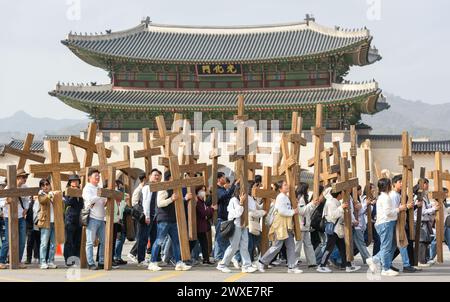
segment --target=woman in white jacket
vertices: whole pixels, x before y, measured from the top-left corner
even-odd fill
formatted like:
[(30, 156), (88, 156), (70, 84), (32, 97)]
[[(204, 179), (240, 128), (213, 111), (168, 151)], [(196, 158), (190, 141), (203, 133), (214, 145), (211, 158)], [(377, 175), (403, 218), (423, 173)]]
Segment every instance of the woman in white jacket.
[(240, 190), (239, 186), (236, 186), (234, 194), (229, 203), (227, 208), (228, 214), (228, 220), (234, 220), (235, 229), (233, 235), (230, 239), (230, 244), (226, 250), (223, 259), (219, 262), (217, 269), (225, 273), (230, 273), (231, 271), (228, 267), (232, 258), (239, 249), (242, 259), (242, 273), (254, 273), (256, 270), (251, 264), (250, 256), (248, 250), (248, 227), (241, 227), (241, 217), (244, 211), (243, 203), (247, 197), (247, 193), (240, 194)]
[(336, 245), (338, 249), (341, 257), (342, 268), (346, 268), (346, 272), (350, 273), (359, 270), (361, 266), (352, 266), (351, 262), (347, 261), (346, 256), (344, 233), (344, 227), (343, 223), (344, 217), (344, 211), (349, 208), (349, 204), (339, 202), (342, 196), (341, 192), (335, 192), (325, 196), (327, 200), (324, 207), (323, 214), (326, 220), (326, 228), (325, 232), (327, 236), (327, 243), (326, 248), (321, 260), (320, 265), (317, 269), (318, 272), (323, 273), (329, 273), (333, 272), (326, 265), (331, 254)]
[(376, 230), (380, 237), (381, 244), (379, 252), (371, 258), (367, 259), (367, 264), (369, 265), (369, 269), (373, 272), (377, 271), (377, 263), (382, 263), (382, 269), (381, 276), (397, 276), (399, 273), (391, 269), (391, 267), (393, 256), (396, 246), (392, 244), (397, 217), (399, 212), (406, 210), (406, 205), (400, 204), (399, 208), (394, 207), (393, 203), (388, 194), (391, 189), (391, 180), (387, 178), (383, 178), (378, 181), (378, 189), (380, 193), (377, 200), (377, 216), (375, 226)]

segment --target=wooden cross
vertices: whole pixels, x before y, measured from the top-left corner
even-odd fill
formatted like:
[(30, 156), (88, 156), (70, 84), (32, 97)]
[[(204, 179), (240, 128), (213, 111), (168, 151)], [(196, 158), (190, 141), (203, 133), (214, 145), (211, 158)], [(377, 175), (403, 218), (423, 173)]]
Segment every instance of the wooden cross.
[[(184, 164), (190, 171), (186, 173), (185, 178), (189, 178), (195, 176), (196, 173), (202, 173), (204, 181), (203, 185), (207, 186), (208, 181), (207, 168), (206, 164), (197, 165), (198, 152), (195, 147), (199, 142), (196, 143), (196, 138), (195, 134), (190, 134), (190, 129), (189, 120), (185, 119), (183, 123), (183, 147), (181, 150), (183, 151), (181, 155)], [(192, 193), (192, 198), (188, 202), (188, 228), (189, 240), (197, 240), (197, 221), (196, 210), (197, 200), (195, 192), (195, 186), (191, 186), (187, 188), (187, 193)], [(192, 170), (192, 167), (198, 167), (198, 170)]]
[[(125, 190), (131, 198), (132, 195), (134, 182), (138, 177), (138, 175), (133, 175), (132, 170), (133, 172), (132, 168), (127, 168), (129, 169), (124, 169), (122, 170), (123, 174), (123, 179)], [(130, 238), (134, 237), (135, 232), (134, 227), (135, 227), (134, 222), (130, 214), (126, 216), (126, 221), (124, 221), (124, 222), (126, 226), (127, 237)], [(130, 149), (128, 145), (125, 145), (123, 149), (124, 155), (124, 160), (130, 161)], [(132, 202), (130, 197), (127, 201), (127, 205), (132, 208)], [(149, 174), (146, 173), (148, 177)]]
[[(417, 207), (416, 219), (414, 243), (414, 266), (418, 265), (419, 256), (420, 238), (420, 234), (422, 218), (422, 213), (423, 205), (419, 207)], [(425, 179), (425, 167), (421, 167), (420, 170), (420, 176), (418, 184), (419, 188), (417, 196), (417, 201), (422, 201), (423, 203), (423, 198), (425, 193), (424, 189)]]
[[(252, 148), (248, 143), (248, 129), (242, 121), (238, 121), (236, 140), (236, 152), (229, 157), (229, 162), (235, 162), (235, 167), (236, 179), (240, 180), (239, 186), (240, 190), (240, 194), (248, 194), (248, 167), (247, 156)], [(244, 211), (241, 217), (241, 226), (245, 228), (248, 224), (248, 203), (246, 198), (241, 205), (244, 207)]]
[[(296, 209), (298, 207), (298, 203), (297, 198), (295, 192), (295, 179), (294, 175), (295, 167), (297, 163), (293, 157), (290, 156), (288, 143), (289, 139), (288, 134), (283, 133), (281, 141), (281, 149), (285, 164), (287, 165), (280, 167), (286, 175), (286, 181), (289, 187), (289, 191), (288, 195), (291, 202), (292, 209)], [(295, 237), (298, 242), (302, 237), (300, 223), (298, 216), (296, 213), (293, 218), (294, 220), (294, 227)]]
[(5, 169), (0, 169), (0, 177), (7, 177), (7, 170)]
[(106, 209), (106, 221), (105, 234), (104, 247), (100, 247), (104, 249), (104, 270), (112, 270), (112, 262), (114, 246), (113, 238), (114, 220), (114, 211), (116, 200), (121, 200), (123, 196), (123, 193), (115, 190), (115, 179), (116, 171), (114, 167), (108, 165), (107, 170), (107, 174), (106, 178), (108, 182), (108, 189), (99, 188), (96, 196), (107, 198)]
[(119, 170), (125, 173), (129, 172), (130, 166), (130, 159), (119, 161), (111, 163), (108, 163), (107, 156), (107, 150), (103, 142), (96, 144), (98, 157), (99, 165), (89, 167), (85, 168), (81, 168), (80, 171), (81, 175), (86, 175), (90, 169), (97, 169), (100, 173), (103, 181), (105, 181), (105, 175), (107, 174), (107, 170), (109, 166), (113, 167), (117, 170)]
[(314, 149), (314, 167), (313, 190), (313, 196), (314, 200), (318, 200), (319, 198), (320, 179), (320, 175), (322, 168), (320, 157), (321, 153), (324, 149), (324, 138), (326, 130), (322, 125), (322, 117), (323, 109), (322, 104), (317, 104), (316, 109), (316, 120), (315, 127), (311, 128), (313, 136), (315, 137), (314, 144), (315, 148)]
[(320, 155), (322, 167), (322, 171), (320, 175), (320, 178), (324, 185), (327, 185), (336, 180), (338, 176), (337, 172), (332, 172), (331, 169), (330, 161), (330, 157), (333, 153), (333, 148), (328, 148), (324, 150), (323, 150)]
[[(178, 154), (175, 152), (173, 152), (172, 140), (179, 134), (181, 130), (181, 126), (179, 121), (182, 120), (182, 114), (176, 113), (174, 115), (174, 123), (172, 131), (168, 131), (166, 125), (165, 121), (164, 116), (158, 116), (155, 118), (157, 125), (158, 130), (159, 138), (153, 138), (150, 142), (151, 148), (164, 147), (164, 157), (168, 157)], [(171, 145), (166, 145), (166, 139), (169, 135), (170, 139)]]
[(7, 145), (4, 148), (4, 153), (7, 153), (19, 157), (19, 161), (17, 165), (17, 169), (24, 169), (27, 160), (31, 160), (36, 162), (43, 163), (45, 162), (45, 157), (40, 155), (35, 154), (31, 152), (31, 148), (34, 136), (33, 134), (29, 133), (28, 133), (24, 142), (22, 150), (16, 149), (11, 147)]
[(144, 128), (142, 129), (143, 139), (144, 149), (134, 151), (134, 158), (144, 158), (145, 162), (145, 171), (147, 176), (149, 176), (152, 170), (152, 156), (159, 155), (161, 154), (161, 150), (159, 147), (155, 148), (151, 148), (150, 141), (150, 132), (148, 128)]
[[(172, 180), (158, 183), (150, 183), (149, 186), (151, 192), (156, 192), (166, 190), (171, 190), (178, 195), (178, 199), (174, 201), (179, 239), (180, 243), (181, 254), (182, 260), (189, 260), (191, 256), (189, 245), (187, 225), (182, 191), (182, 187), (196, 186), (204, 184), (204, 177), (194, 177), (187, 179), (183, 179), (180, 172), (177, 156), (170, 156), (169, 159), (170, 169)], [(170, 146), (170, 137), (167, 137), (168, 142), (165, 144)]]
[(293, 112), (292, 115), (291, 127), (291, 131), (289, 134), (289, 141), (291, 144), (290, 152), (290, 156), (298, 163), (294, 168), (294, 183), (297, 184), (299, 183), (300, 179), (300, 149), (301, 146), (306, 146), (307, 142), (305, 138), (303, 138), (301, 134), (303, 126), (303, 120), (301, 116), (300, 117), (298, 112)]
[(435, 152), (435, 170), (432, 172), (434, 184), (434, 191), (430, 194), (437, 204), (438, 208), (435, 214), (436, 224), (437, 259), (437, 263), (443, 263), (443, 248), (442, 243), (444, 240), (444, 213), (445, 209), (444, 202), (446, 201), (447, 195), (443, 190), (443, 180), (450, 180), (450, 174), (442, 172), (442, 152)]
[(234, 121), (244, 121), (248, 120), (248, 115), (245, 115), (245, 109), (244, 100), (244, 96), (242, 95), (238, 95), (238, 114), (234, 116)]
[[(402, 156), (399, 157), (399, 165), (403, 166), (402, 177), (402, 184), (401, 205), (407, 205), (407, 200), (409, 197), (409, 202), (412, 202), (412, 177), (414, 166), (414, 162), (411, 155), (410, 145), (410, 141), (409, 137), (408, 132), (404, 131), (402, 134)], [(398, 226), (399, 224), (399, 240), (400, 244), (405, 245), (407, 244), (407, 240), (405, 231), (406, 217), (406, 211), (399, 212)], [(409, 213), (409, 222), (410, 238), (414, 237), (414, 208), (408, 209)]]
[(366, 200), (366, 204), (367, 208), (366, 212), (367, 216), (367, 220), (368, 240), (369, 244), (373, 242), (373, 237), (372, 212), (371, 203), (372, 202), (374, 197), (372, 195), (371, 184), (370, 165), (369, 154), (369, 150), (367, 147), (365, 150), (364, 148), (365, 170), (365, 182)]
[(16, 182), (17, 180), (17, 171), (15, 165), (8, 165), (7, 168), (7, 178), (8, 188), (0, 191), (0, 198), (10, 198), (10, 202), (8, 204), (8, 227), (9, 233), (4, 235), (8, 236), (9, 248), (9, 269), (18, 269), (20, 261), (19, 256), (19, 239), (18, 216), (18, 198), (24, 196), (33, 196), (38, 194), (40, 188), (36, 187), (28, 188), (17, 188)]
[[(342, 192), (342, 198), (343, 202), (348, 204), (350, 200), (350, 194), (353, 188), (358, 186), (358, 178), (355, 177), (351, 178), (348, 177), (348, 172), (347, 159), (348, 155), (345, 151), (342, 158), (340, 158), (340, 163), (339, 180), (332, 185), (332, 191), (336, 193), (337, 192)], [(352, 220), (351, 216), (350, 207), (344, 210), (344, 231), (346, 251), (346, 257), (349, 262), (353, 261), (353, 253), (352, 230)]]
[[(351, 165), (352, 173), (352, 177), (357, 177), (357, 138), (356, 129), (355, 125), (351, 125), (350, 128), (351, 145), (350, 150)], [(359, 216), (359, 211), (355, 208), (358, 203), (358, 191), (357, 187), (354, 187), (352, 191), (353, 206), (355, 219), (356, 218), (357, 220)]]
[[(272, 168), (269, 166), (264, 167), (263, 180), (263, 184), (262, 188), (252, 187), (252, 196), (255, 198), (262, 198), (264, 211), (269, 212), (272, 199), (276, 199), (277, 194), (278, 193), (271, 188), (272, 180)], [(262, 223), (261, 241), (260, 250), (262, 255), (268, 250), (269, 246), (269, 237), (268, 239), (269, 227), (264, 223)]]
[[(218, 159), (220, 156), (220, 151), (218, 147), (218, 133), (216, 128), (212, 128), (211, 131), (211, 148), (212, 148), (209, 154), (209, 158), (211, 159), (211, 163), (212, 183), (212, 192), (211, 190), (212, 198), (212, 203), (213, 205), (217, 205), (218, 201), (217, 196), (217, 185), (218, 163)], [(215, 217), (217, 215), (216, 211), (215, 213)]]
[[(83, 168), (89, 168), (92, 164), (93, 158), (93, 154), (98, 152), (96, 144), (97, 124), (93, 122), (90, 122), (88, 127), (87, 134), (87, 140), (82, 139), (77, 136), (70, 136), (68, 143), (71, 145), (81, 148), (85, 150), (84, 159), (82, 165)], [(86, 173), (80, 172), (81, 176), (81, 184), (84, 185), (85, 181), (85, 177)], [(110, 149), (105, 149), (107, 159), (110, 158), (112, 153)]]
[[(79, 170), (81, 165), (78, 163), (60, 163), (60, 154), (58, 148), (58, 141), (54, 140), (49, 140), (50, 164), (30, 165), (30, 173), (44, 173), (52, 175), (51, 176), (52, 191), (61, 192), (61, 172)], [(65, 240), (64, 213), (62, 194), (55, 194), (53, 201), (55, 236), (56, 244), (64, 244)]]

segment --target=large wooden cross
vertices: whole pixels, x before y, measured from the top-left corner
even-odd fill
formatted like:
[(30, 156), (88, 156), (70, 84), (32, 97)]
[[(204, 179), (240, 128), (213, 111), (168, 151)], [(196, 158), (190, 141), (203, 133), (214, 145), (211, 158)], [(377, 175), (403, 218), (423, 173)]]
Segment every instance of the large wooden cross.
[(0, 191), (0, 198), (9, 198), (8, 207), (8, 229), (9, 233), (4, 235), (8, 236), (9, 248), (9, 265), (10, 269), (18, 269), (21, 259), (19, 259), (19, 239), (18, 216), (18, 198), (24, 196), (34, 196), (38, 194), (40, 188), (36, 187), (28, 188), (17, 188), (16, 182), (17, 180), (17, 171), (15, 165), (11, 165), (7, 167), (7, 178), (8, 188)]
[(322, 104), (317, 104), (316, 109), (316, 116), (315, 127), (310, 128), (315, 139), (314, 142), (314, 166), (313, 189), (313, 196), (314, 200), (318, 200), (319, 196), (320, 180), (321, 182), (320, 175), (322, 171), (321, 153), (324, 149), (324, 138), (326, 130), (322, 125), (322, 119), (323, 109)]
[[(178, 135), (179, 135), (182, 127), (181, 126), (182, 114), (176, 113), (174, 115), (174, 123), (171, 131), (168, 131), (166, 125), (165, 121), (164, 116), (158, 116), (155, 118), (158, 130), (158, 138), (152, 138), (150, 141), (151, 148), (163, 147), (164, 151), (164, 157), (176, 156), (178, 153), (171, 150), (178, 146), (173, 144), (173, 139)], [(171, 137), (170, 138), (171, 145), (167, 145), (167, 137)]]
[[(351, 165), (352, 173), (352, 177), (357, 177), (357, 138), (356, 129), (355, 125), (351, 125), (350, 128), (351, 145), (350, 150)], [(355, 219), (356, 218), (357, 220), (359, 216), (359, 211), (358, 211), (356, 206), (358, 203), (358, 191), (357, 187), (354, 187), (352, 191), (353, 206)]]
[[(209, 154), (209, 159), (211, 159), (211, 168), (212, 178), (211, 193), (212, 203), (213, 205), (217, 205), (218, 201), (217, 190), (217, 185), (218, 163), (218, 159), (220, 156), (220, 151), (218, 145), (218, 133), (216, 128), (212, 128), (211, 131), (211, 150)], [(217, 213), (215, 210), (215, 215), (214, 213), (215, 218), (217, 217)], [(216, 219), (213, 220), (216, 221)]]
[[(402, 167), (402, 185), (401, 204), (406, 206), (407, 202), (411, 203), (413, 198), (412, 189), (412, 178), (414, 166), (414, 162), (411, 155), (410, 145), (410, 141), (409, 137), (408, 132), (404, 131), (402, 134), (402, 155), (399, 159), (399, 163)], [(407, 240), (405, 231), (406, 219), (406, 211), (399, 212), (398, 226), (399, 224), (399, 241), (402, 246), (407, 244)], [(409, 226), (410, 238), (414, 238), (414, 209), (412, 208), (408, 210), (409, 212)]]
[[(203, 163), (199, 164), (197, 163), (198, 155), (198, 149), (199, 141), (197, 141), (196, 135), (190, 132), (190, 127), (189, 120), (185, 119), (183, 123), (183, 141), (180, 156), (184, 164), (185, 168), (180, 166), (180, 170), (187, 170), (185, 178), (189, 178), (195, 176), (196, 173), (202, 173), (204, 181), (204, 185), (207, 186), (208, 182), (207, 165)], [(197, 198), (195, 192), (195, 186), (187, 187), (187, 193), (192, 193), (192, 198), (188, 202), (188, 232), (190, 240), (197, 240), (197, 219), (196, 212)]]
[(31, 160), (36, 162), (43, 163), (45, 162), (45, 157), (40, 155), (35, 154), (31, 152), (31, 148), (34, 136), (33, 134), (29, 133), (28, 133), (24, 142), (22, 150), (16, 149), (11, 147), (7, 145), (4, 148), (4, 153), (7, 153), (19, 157), (19, 161), (17, 165), (17, 169), (24, 169), (27, 160)]
[(372, 207), (371, 209), (373, 199), (371, 187), (370, 161), (369, 156), (369, 149), (367, 148), (365, 149), (364, 149), (365, 171), (365, 182), (366, 200), (366, 204), (367, 208), (366, 212), (367, 216), (367, 220), (368, 240), (369, 244), (372, 243), (373, 239), (373, 235), (372, 214)]
[(148, 128), (144, 128), (142, 129), (143, 139), (144, 149), (134, 151), (134, 158), (144, 158), (145, 162), (145, 171), (148, 178), (150, 174), (153, 167), (152, 164), (152, 156), (160, 155), (162, 150), (158, 147), (154, 148), (151, 148), (150, 139), (150, 132)]
[(107, 198), (106, 209), (106, 219), (104, 247), (100, 247), (104, 249), (104, 270), (111, 270), (112, 268), (113, 251), (115, 246), (113, 240), (114, 218), (114, 211), (116, 200), (121, 200), (123, 196), (123, 193), (115, 190), (115, 179), (116, 171), (114, 167), (108, 165), (105, 178), (108, 182), (107, 189), (103, 188), (98, 189), (97, 196)]
[[(52, 190), (58, 192), (62, 192), (61, 183), (61, 172), (68, 171), (75, 171), (80, 169), (80, 163), (60, 163), (60, 154), (58, 148), (58, 140), (49, 140), (50, 163), (35, 165), (30, 165), (30, 173), (45, 173), (51, 175)], [(55, 236), (56, 244), (64, 244), (65, 240), (64, 213), (64, 209), (62, 197), (62, 194), (55, 194), (53, 201)]]
[[(84, 159), (82, 165), (83, 168), (89, 168), (92, 164), (93, 158), (93, 154), (98, 152), (96, 144), (97, 124), (93, 122), (90, 122), (88, 127), (87, 134), (87, 138), (88, 139), (84, 140), (77, 136), (70, 136), (68, 142), (71, 145), (81, 148), (85, 150)], [(85, 177), (86, 173), (80, 173), (81, 179), (81, 185), (84, 185), (85, 181)], [(107, 159), (110, 158), (112, 153), (110, 149), (105, 149)]]
[[(172, 180), (158, 183), (150, 183), (149, 186), (151, 192), (156, 192), (166, 190), (171, 190), (178, 195), (178, 199), (174, 201), (180, 247), (182, 260), (189, 260), (191, 256), (189, 245), (188, 234), (184, 204), (184, 197), (182, 193), (182, 188), (185, 187), (196, 186), (204, 184), (204, 177), (194, 177), (186, 179), (183, 179), (180, 171), (177, 156), (169, 156), (169, 167)], [(171, 137), (167, 137), (166, 145), (170, 146)]]
[[(128, 194), (131, 197), (134, 187), (135, 180), (138, 179), (138, 173), (134, 173), (134, 168), (126, 168), (121, 170), (123, 174), (123, 178), (124, 186), (125, 190)], [(135, 237), (135, 227), (134, 222), (131, 215), (127, 215), (124, 223), (126, 227), (127, 238), (131, 238)], [(126, 144), (123, 149), (124, 160), (130, 161), (130, 147)], [(129, 198), (126, 201), (128, 206), (131, 208), (132, 204), (131, 198)], [(148, 177), (149, 174), (146, 173)]]
[(298, 112), (293, 112), (292, 115), (291, 126), (291, 130), (289, 134), (289, 141), (291, 146), (290, 151), (290, 156), (298, 163), (294, 168), (294, 184), (298, 184), (300, 180), (300, 172), (301, 168), (299, 162), (300, 164), (300, 150), (301, 146), (306, 146), (307, 142), (305, 138), (302, 137), (303, 120), (301, 116), (300, 117)]
[[(277, 192), (273, 190), (271, 186), (272, 182), (272, 168), (269, 166), (264, 167), (262, 188), (252, 187), (252, 196), (255, 198), (262, 198), (264, 212), (265, 210), (268, 214), (272, 200), (272, 199), (276, 199)], [(262, 255), (268, 250), (269, 246), (269, 240), (268, 235), (269, 231), (269, 227), (263, 222), (262, 224), (261, 239), (260, 251)]]
[(436, 224), (436, 240), (437, 244), (436, 248), (437, 254), (437, 263), (443, 263), (443, 248), (442, 243), (444, 240), (444, 219), (445, 203), (447, 195), (443, 190), (443, 181), (446, 180), (450, 181), (450, 174), (443, 172), (442, 165), (442, 152), (435, 152), (435, 169), (432, 173), (434, 184), (434, 191), (430, 195), (435, 201), (437, 205), (437, 209), (435, 214)]
[[(358, 186), (358, 178), (355, 177), (351, 178), (348, 177), (348, 170), (347, 161), (348, 155), (345, 151), (340, 159), (340, 163), (339, 180), (332, 185), (332, 192), (342, 192), (342, 197), (343, 203), (349, 203), (350, 199), (350, 195), (353, 188)], [(344, 231), (346, 251), (346, 257), (349, 262), (353, 261), (353, 253), (352, 230), (352, 221), (350, 209), (350, 205), (348, 208), (344, 210)]]
[[(289, 151), (289, 138), (287, 133), (283, 133), (281, 141), (281, 150), (284, 160), (284, 164), (279, 168), (280, 172), (284, 172), (286, 176), (286, 181), (289, 187), (289, 191), (288, 195), (291, 202), (292, 209), (296, 209), (298, 207), (298, 203), (297, 198), (295, 192), (295, 176), (294, 178), (295, 167), (297, 164), (296, 160), (292, 157)], [(302, 237), (300, 223), (299, 219), (298, 214), (295, 214), (293, 218), (294, 220), (294, 227), (295, 237), (298, 242)]]
[[(416, 218), (415, 232), (414, 243), (414, 266), (418, 266), (419, 256), (420, 238), (420, 234), (422, 219), (422, 213), (423, 205), (419, 207), (417, 207)], [(424, 188), (425, 180), (425, 167), (421, 167), (420, 170), (420, 177), (418, 183), (419, 189), (418, 187), (417, 201), (419, 201), (423, 202), (425, 192)]]

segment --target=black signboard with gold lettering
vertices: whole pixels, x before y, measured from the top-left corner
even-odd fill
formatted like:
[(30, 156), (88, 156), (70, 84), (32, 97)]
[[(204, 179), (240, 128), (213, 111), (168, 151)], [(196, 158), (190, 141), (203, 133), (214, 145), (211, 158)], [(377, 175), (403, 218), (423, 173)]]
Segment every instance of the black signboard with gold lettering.
[(197, 65), (197, 74), (200, 76), (205, 76), (212, 75), (217, 76), (224, 75), (228, 76), (235, 75), (242, 75), (242, 69), (240, 64), (200, 64), (202, 65)]

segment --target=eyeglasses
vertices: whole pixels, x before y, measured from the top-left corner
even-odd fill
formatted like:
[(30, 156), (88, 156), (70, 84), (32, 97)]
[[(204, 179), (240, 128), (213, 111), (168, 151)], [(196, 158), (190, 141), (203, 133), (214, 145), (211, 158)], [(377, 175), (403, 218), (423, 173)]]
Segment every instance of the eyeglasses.
[(50, 186), (50, 184), (48, 183), (44, 183), (43, 186)]

